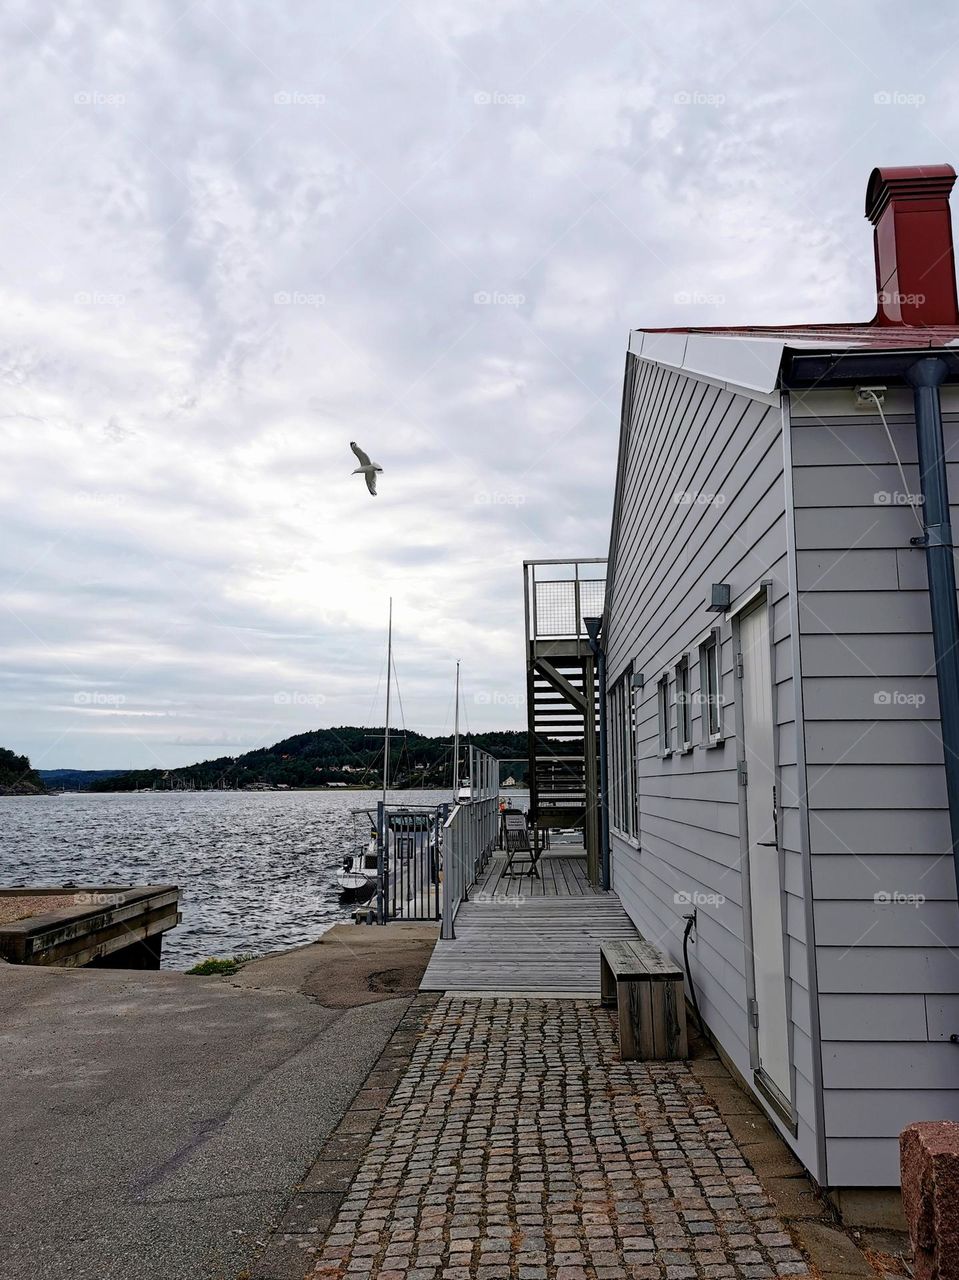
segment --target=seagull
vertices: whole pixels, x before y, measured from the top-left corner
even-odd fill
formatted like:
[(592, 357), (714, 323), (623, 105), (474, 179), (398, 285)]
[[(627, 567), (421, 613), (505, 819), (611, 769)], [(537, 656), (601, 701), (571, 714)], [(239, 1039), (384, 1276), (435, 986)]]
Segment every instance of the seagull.
[(384, 471), (381, 466), (371, 461), (369, 457), (358, 445), (355, 441), (350, 441), (350, 447), (361, 465), (351, 474), (363, 474), (365, 478), (367, 487), (371, 495), (376, 496), (376, 473)]

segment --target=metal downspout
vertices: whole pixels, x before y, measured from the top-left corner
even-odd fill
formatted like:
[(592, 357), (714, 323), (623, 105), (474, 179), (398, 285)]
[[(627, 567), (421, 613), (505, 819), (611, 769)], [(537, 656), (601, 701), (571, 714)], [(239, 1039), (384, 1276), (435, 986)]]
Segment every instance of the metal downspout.
[(601, 830), (601, 875), (602, 887), (606, 890), (611, 889), (610, 842), (608, 802), (608, 740), (607, 707), (606, 656), (603, 648), (600, 644), (597, 659), (597, 677), (599, 688), (600, 710), (600, 808)]
[(599, 619), (584, 619), (591, 651), (596, 659), (596, 666), (599, 706), (599, 775), (600, 831), (600, 875), (602, 889), (607, 890), (611, 889), (609, 815), (608, 810), (608, 735), (607, 710), (606, 655), (599, 638), (601, 623)]
[(930, 605), (952, 849), (959, 889), (959, 611), (957, 607), (956, 583), (939, 388), (948, 373), (946, 363), (938, 357), (927, 357), (919, 360), (908, 369), (906, 377), (913, 389), (923, 514), (924, 536), (913, 541), (925, 547)]

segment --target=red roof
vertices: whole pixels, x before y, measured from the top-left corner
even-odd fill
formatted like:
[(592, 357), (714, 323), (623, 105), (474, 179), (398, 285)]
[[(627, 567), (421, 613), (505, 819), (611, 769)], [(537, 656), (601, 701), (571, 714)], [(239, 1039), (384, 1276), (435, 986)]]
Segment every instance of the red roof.
[(895, 326), (850, 323), (846, 324), (816, 324), (777, 326), (723, 326), (640, 328), (639, 333), (666, 333), (734, 338), (763, 338), (781, 341), (786, 345), (796, 342), (808, 346), (813, 344), (828, 347), (838, 343), (879, 350), (889, 349), (936, 348), (959, 342), (959, 326)]

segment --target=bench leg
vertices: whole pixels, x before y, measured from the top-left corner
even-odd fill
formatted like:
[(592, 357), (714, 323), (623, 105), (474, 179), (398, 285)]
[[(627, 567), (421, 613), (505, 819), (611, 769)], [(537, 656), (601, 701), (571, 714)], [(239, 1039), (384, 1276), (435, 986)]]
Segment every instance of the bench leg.
[(642, 1007), (642, 999), (643, 991), (647, 984), (630, 981), (618, 981), (617, 986), (617, 998), (619, 1018), (619, 1033), (621, 1057), (623, 1061), (644, 1060), (644, 1046)]
[(617, 1002), (617, 990), (616, 983), (609, 965), (602, 951), (600, 953), (601, 1005), (608, 1007), (614, 1006)]

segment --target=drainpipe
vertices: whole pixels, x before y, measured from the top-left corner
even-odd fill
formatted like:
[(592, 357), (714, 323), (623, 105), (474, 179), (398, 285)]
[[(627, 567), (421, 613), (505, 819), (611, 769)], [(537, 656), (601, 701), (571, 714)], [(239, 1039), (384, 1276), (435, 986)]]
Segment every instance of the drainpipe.
[(925, 357), (915, 362), (906, 372), (906, 378), (913, 389), (923, 516), (924, 535), (912, 542), (925, 548), (933, 640), (940, 710), (940, 718), (953, 856), (959, 886), (959, 612), (957, 608), (956, 583), (939, 388), (948, 373), (946, 363), (938, 357)]
[(601, 618), (584, 618), (590, 648), (596, 660), (596, 665), (599, 705), (599, 782), (601, 885), (604, 890), (611, 889), (609, 819), (608, 808), (608, 744), (606, 658), (604, 649), (599, 640)]

